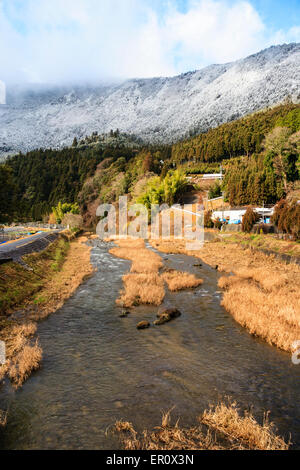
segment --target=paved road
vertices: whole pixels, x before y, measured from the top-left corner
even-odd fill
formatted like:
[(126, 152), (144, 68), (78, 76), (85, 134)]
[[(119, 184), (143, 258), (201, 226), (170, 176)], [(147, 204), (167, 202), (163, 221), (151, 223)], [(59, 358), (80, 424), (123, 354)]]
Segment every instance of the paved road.
[(46, 232), (41, 232), (23, 239), (16, 240), (0, 245), (0, 259), (4, 259), (11, 258), (15, 260), (20, 258), (26, 254), (40, 251), (46, 248), (50, 243), (56, 239), (58, 234), (62, 230), (53, 230)]
[(10, 232), (21, 231), (25, 231), (25, 228), (22, 226), (14, 226), (16, 227), (12, 227), (4, 228), (4, 233)]

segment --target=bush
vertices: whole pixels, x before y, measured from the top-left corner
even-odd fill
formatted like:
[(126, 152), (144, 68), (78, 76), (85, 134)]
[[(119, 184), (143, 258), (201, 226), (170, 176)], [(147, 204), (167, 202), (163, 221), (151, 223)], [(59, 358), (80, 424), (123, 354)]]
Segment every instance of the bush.
[(76, 228), (80, 229), (83, 225), (83, 220), (82, 216), (70, 213), (68, 213), (63, 217), (62, 222), (62, 223), (65, 227), (69, 226), (70, 229)]
[(258, 234), (267, 234), (274, 233), (274, 225), (267, 224), (261, 223), (254, 227), (254, 232)]
[(148, 182), (146, 192), (140, 196), (137, 200), (137, 202), (145, 205), (149, 209), (151, 208), (151, 204), (159, 204), (166, 203), (170, 205), (170, 206), (179, 201), (182, 194), (186, 191), (187, 187), (187, 182), (186, 178), (184, 174), (178, 170), (173, 171), (175, 172), (169, 172), (166, 177), (162, 180), (158, 176), (154, 177)]
[(70, 214), (77, 215), (79, 214), (79, 205), (76, 203), (72, 204), (68, 203), (63, 203), (59, 202), (57, 206), (52, 208), (52, 213), (56, 221), (56, 223), (61, 224), (63, 219), (66, 214)]
[(212, 211), (206, 211), (204, 215), (204, 227), (207, 228), (213, 228), (214, 226), (214, 224), (211, 217), (212, 215)]
[(294, 240), (300, 240), (300, 205), (296, 200), (290, 203), (286, 200), (281, 200), (276, 206), (272, 219), (272, 221), (278, 229), (281, 232), (292, 235)]
[(208, 194), (208, 198), (211, 199), (217, 198), (222, 196), (222, 191), (220, 183), (217, 180), (214, 185), (210, 187)]
[(248, 208), (244, 216), (243, 215), (242, 226), (242, 231), (248, 233), (250, 233), (252, 229), (255, 224), (259, 219), (259, 215), (250, 207), (248, 207)]
[(222, 223), (219, 218), (218, 219), (214, 221), (214, 228), (220, 230), (221, 230), (223, 224)]

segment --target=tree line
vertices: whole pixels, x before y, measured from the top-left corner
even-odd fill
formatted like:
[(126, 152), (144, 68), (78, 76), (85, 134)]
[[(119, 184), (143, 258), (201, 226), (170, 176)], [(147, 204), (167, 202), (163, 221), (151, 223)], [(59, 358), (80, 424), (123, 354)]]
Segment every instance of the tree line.
[(60, 204), (79, 204), (81, 215), (93, 211), (95, 202), (115, 202), (120, 194), (132, 193), (134, 197), (144, 195), (152, 197), (156, 190), (147, 186), (148, 180), (156, 175), (160, 180), (154, 178), (155, 185), (161, 192), (164, 185), (168, 188), (179, 175), (173, 170), (183, 168), (185, 173), (210, 172), (219, 171), (221, 161), (225, 171), (225, 178), (222, 187), (217, 185), (211, 189), (210, 196), (218, 197), (222, 191), (231, 205), (270, 204), (277, 202), (286, 195), (294, 181), (298, 179), (300, 166), (299, 153), (300, 105), (285, 104), (218, 127), (198, 136), (171, 146), (166, 145), (137, 147), (115, 146), (100, 147), (91, 145), (75, 146), (59, 150), (49, 149), (39, 149), (9, 158), (4, 164), (0, 164), (0, 222), (10, 219), (16, 220), (40, 220)]
[(225, 159), (242, 156), (248, 156), (254, 153), (260, 153), (262, 149), (262, 144), (266, 135), (275, 127), (288, 127), (294, 132), (300, 129), (300, 105), (294, 104), (284, 104), (271, 109), (253, 114), (233, 122), (227, 123), (201, 134), (196, 137), (174, 144), (172, 150), (172, 159), (178, 163), (182, 163), (190, 161), (195, 163), (204, 162), (220, 162)]

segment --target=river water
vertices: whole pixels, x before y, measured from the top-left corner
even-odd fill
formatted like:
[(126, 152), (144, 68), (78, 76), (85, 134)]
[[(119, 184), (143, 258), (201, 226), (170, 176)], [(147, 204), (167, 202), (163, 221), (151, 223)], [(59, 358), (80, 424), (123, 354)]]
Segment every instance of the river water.
[(92, 262), (99, 270), (80, 287), (58, 312), (39, 324), (38, 333), (44, 353), (42, 368), (33, 374), (20, 390), (14, 391), (8, 383), (1, 389), (0, 408), (9, 407), (8, 425), (0, 435), (0, 449), (117, 449), (121, 446), (109, 429), (117, 419), (132, 421), (136, 429), (152, 428), (160, 423), (161, 413), (174, 407), (172, 414), (175, 421), (179, 416), (181, 425), (196, 424), (196, 418), (208, 405), (228, 396), (237, 401), (242, 409), (251, 409), (258, 420), (268, 409), (280, 433), (288, 438), (291, 432), (294, 448), (300, 448), (299, 366), (292, 365), (290, 356), (252, 337), (232, 319), (220, 304), (222, 295), (217, 286), (218, 272), (205, 264), (201, 267), (193, 267), (199, 260), (183, 255), (161, 255), (167, 267), (195, 273), (204, 280), (203, 285), (193, 290), (167, 294), (163, 305), (178, 307), (183, 316), (168, 324), (138, 332), (135, 325), (142, 320), (155, 321), (157, 308), (152, 306), (136, 307), (127, 318), (120, 318), (121, 309), (116, 306), (115, 301), (122, 286), (122, 275), (130, 269), (130, 262), (115, 258), (108, 253), (109, 245), (98, 241), (93, 241)]

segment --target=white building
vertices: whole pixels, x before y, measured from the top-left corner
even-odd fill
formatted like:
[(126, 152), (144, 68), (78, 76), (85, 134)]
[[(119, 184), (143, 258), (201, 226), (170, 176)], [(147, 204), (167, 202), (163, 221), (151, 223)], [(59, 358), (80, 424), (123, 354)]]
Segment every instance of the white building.
[(202, 177), (203, 180), (222, 180), (223, 178), (223, 173), (219, 173), (217, 174), (204, 174)]
[[(242, 223), (243, 216), (246, 212), (247, 208), (243, 207), (238, 208), (233, 208), (226, 210), (217, 210), (212, 213), (212, 219), (215, 220), (219, 219), (221, 221), (226, 221), (230, 224), (237, 224)], [(260, 222), (270, 223), (270, 219), (274, 212), (274, 207), (270, 208), (265, 207), (261, 208), (257, 207), (252, 209), (261, 216)]]

